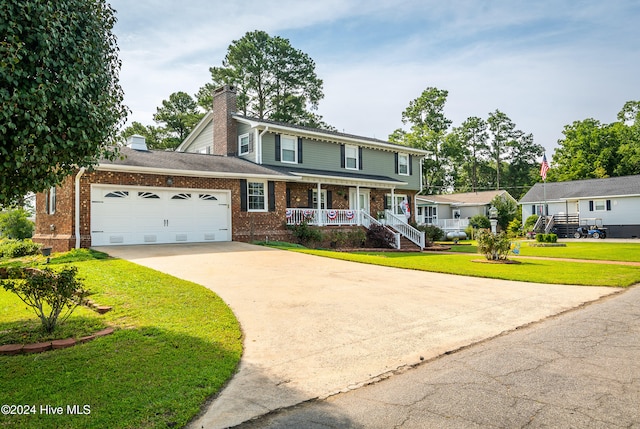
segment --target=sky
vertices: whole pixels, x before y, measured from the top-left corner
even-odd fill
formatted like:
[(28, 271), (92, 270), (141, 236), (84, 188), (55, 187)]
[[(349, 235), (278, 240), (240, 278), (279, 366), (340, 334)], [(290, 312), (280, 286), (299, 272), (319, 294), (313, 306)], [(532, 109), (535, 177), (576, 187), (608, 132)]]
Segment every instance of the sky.
[(470, 116), (485, 118), (497, 109), (505, 113), (523, 133), (531, 133), (551, 157), (565, 125), (592, 117), (604, 123), (614, 122), (625, 101), (640, 100), (640, 3), (636, 0), (395, 0), (236, 0), (110, 0), (118, 20), (115, 28), (122, 64), (120, 79), (132, 120), (151, 126), (156, 108), (174, 92), (182, 91), (193, 95), (211, 79), (209, 67), (221, 66), (229, 45), (250, 31), (259, 30), (288, 39), (293, 47), (308, 54), (315, 62), (317, 76), (324, 81), (324, 96), (316, 113), (341, 132), (384, 139), (397, 128), (409, 129), (401, 121), (403, 110), (429, 86), (449, 91), (444, 113), (457, 127)]

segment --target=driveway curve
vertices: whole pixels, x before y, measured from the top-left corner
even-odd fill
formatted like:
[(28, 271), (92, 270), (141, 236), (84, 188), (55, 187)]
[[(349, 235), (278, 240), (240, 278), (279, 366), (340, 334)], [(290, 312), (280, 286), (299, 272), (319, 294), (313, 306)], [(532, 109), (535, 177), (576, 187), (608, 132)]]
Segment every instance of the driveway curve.
[(244, 352), (238, 372), (218, 397), (211, 401), (189, 427), (221, 428), (230, 427), (274, 410), (353, 389), (389, 376), (405, 368), (562, 312), (619, 291), (613, 288), (539, 284), (476, 278), (374, 266), (273, 249), (237, 242), (224, 243), (111, 247), (95, 249), (203, 285), (218, 294), (234, 311), (244, 331)]

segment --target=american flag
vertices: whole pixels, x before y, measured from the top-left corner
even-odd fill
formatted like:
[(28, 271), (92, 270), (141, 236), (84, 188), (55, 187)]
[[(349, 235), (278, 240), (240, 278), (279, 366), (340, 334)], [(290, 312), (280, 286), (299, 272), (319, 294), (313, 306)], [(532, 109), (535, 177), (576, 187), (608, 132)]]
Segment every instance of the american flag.
[(546, 181), (547, 176), (547, 172), (549, 169), (550, 168), (546, 158), (546, 154), (544, 154), (540, 169), (540, 174), (542, 178), (542, 179)]

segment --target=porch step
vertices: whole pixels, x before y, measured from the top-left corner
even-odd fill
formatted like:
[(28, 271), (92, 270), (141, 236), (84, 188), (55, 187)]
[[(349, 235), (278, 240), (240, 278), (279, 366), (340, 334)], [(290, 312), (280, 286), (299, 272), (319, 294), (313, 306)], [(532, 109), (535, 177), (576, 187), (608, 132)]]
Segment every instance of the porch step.
[(421, 251), (420, 247), (407, 238), (401, 235), (400, 240), (400, 249), (404, 251)]

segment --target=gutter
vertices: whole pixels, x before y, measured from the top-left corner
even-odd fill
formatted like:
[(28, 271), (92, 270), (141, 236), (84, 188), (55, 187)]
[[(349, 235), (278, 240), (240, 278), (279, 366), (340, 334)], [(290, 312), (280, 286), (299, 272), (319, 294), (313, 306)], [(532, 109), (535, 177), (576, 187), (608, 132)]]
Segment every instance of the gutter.
[(81, 243), (80, 230), (80, 180), (85, 171), (85, 167), (81, 167), (78, 173), (75, 178), (75, 234), (76, 240), (75, 247), (76, 249), (80, 248)]

